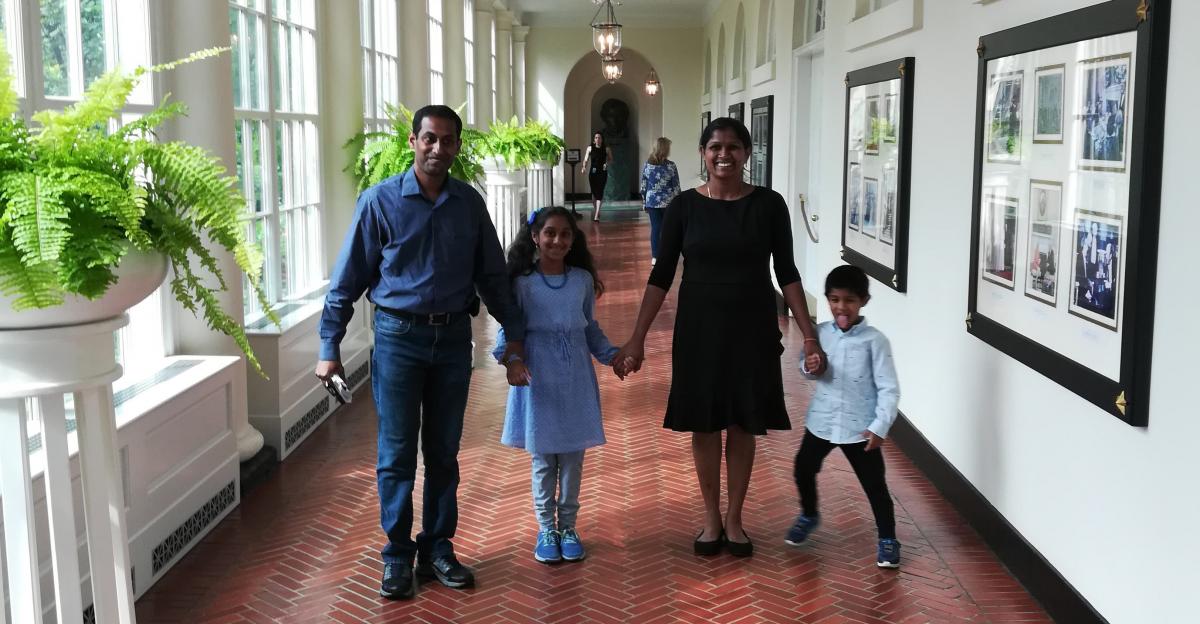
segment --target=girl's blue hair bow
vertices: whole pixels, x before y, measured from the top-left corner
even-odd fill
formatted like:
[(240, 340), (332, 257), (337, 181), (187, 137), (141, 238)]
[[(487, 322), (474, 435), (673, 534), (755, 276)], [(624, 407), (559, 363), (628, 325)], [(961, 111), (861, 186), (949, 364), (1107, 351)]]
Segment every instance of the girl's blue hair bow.
[(535, 221), (537, 216), (542, 209), (543, 208), (536, 208), (529, 213), (527, 220), (527, 225), (533, 225), (534, 221)]

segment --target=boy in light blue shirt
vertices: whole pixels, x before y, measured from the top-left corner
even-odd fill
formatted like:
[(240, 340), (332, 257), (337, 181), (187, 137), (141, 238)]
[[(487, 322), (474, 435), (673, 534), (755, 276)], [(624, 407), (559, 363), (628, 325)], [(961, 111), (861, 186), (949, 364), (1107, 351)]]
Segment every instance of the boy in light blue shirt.
[(826, 456), (835, 448), (840, 448), (853, 468), (869, 500), (878, 530), (877, 565), (882, 568), (899, 568), (900, 544), (896, 539), (893, 503), (885, 481), (885, 468), (881, 447), (897, 415), (899, 387), (889, 342), (882, 332), (868, 325), (859, 310), (870, 300), (868, 277), (859, 267), (844, 265), (835, 268), (826, 278), (825, 295), (835, 320), (819, 324), (817, 333), (829, 365), (819, 375), (809, 372), (820, 370), (820, 359), (818, 353), (806, 354), (801, 362), (801, 372), (816, 383), (805, 423), (805, 435), (795, 459), (795, 476), (803, 511), (785, 537), (787, 545), (802, 545), (819, 523), (816, 477)]

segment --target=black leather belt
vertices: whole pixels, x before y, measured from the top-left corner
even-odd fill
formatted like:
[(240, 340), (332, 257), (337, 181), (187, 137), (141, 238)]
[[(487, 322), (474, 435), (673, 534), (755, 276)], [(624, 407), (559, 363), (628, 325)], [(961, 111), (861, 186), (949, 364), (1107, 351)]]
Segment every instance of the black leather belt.
[(450, 324), (462, 317), (467, 316), (465, 312), (460, 312), (452, 313), (448, 312), (425, 314), (417, 314), (376, 305), (378, 310), (396, 318), (404, 320), (416, 325), (443, 326)]

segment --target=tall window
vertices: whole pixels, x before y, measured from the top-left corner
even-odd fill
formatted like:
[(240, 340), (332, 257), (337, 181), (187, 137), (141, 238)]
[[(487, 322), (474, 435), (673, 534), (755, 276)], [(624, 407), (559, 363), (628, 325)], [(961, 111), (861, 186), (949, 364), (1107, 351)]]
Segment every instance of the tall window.
[(736, 19), (733, 48), (733, 62), (731, 70), (731, 78), (737, 79), (742, 77), (745, 63), (745, 35), (744, 14), (743, 5), (739, 4)]
[[(264, 249), (264, 283), (271, 303), (304, 297), (317, 287), (323, 277), (321, 246), (321, 194), (319, 169), (315, 0), (231, 0), (230, 19), (234, 52), (233, 69), (237, 170), (246, 200), (246, 232)], [(248, 285), (244, 285), (247, 323), (263, 314)]]
[(855, 19), (862, 17), (870, 13), (882, 8), (895, 2), (897, 0), (856, 0), (855, 13)]
[(430, 100), (434, 104), (444, 104), (444, 59), (443, 36), (443, 21), (442, 0), (427, 0), (429, 29)]
[(397, 12), (398, 8), (396, 0), (360, 0), (362, 34), (364, 82), (364, 121), (367, 131), (385, 131), (389, 124), (386, 114), (386, 105), (395, 105), (398, 101), (399, 76)]
[(474, 51), (475, 46), (474, 35), (474, 0), (464, 0), (464, 39), (466, 74), (466, 123), (475, 125), (475, 104), (474, 100), (476, 79), (475, 74)]
[(496, 33), (495, 20), (491, 21), (490, 59), (491, 71), (491, 120), (497, 120), (497, 63), (496, 40)]

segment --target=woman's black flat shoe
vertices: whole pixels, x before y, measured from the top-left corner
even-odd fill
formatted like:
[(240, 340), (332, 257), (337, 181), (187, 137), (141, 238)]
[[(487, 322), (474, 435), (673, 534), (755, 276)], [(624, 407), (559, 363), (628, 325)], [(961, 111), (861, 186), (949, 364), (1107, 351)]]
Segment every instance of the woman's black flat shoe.
[(743, 531), (743, 535), (746, 539), (745, 543), (736, 542), (726, 539), (725, 542), (725, 546), (730, 554), (737, 557), (748, 557), (753, 555), (753, 545), (745, 531)]
[(693, 545), (694, 549), (694, 554), (702, 556), (711, 556), (719, 554), (723, 546), (726, 542), (723, 530), (716, 540), (706, 541), (701, 541), (699, 537), (703, 535), (703, 529), (695, 540)]

